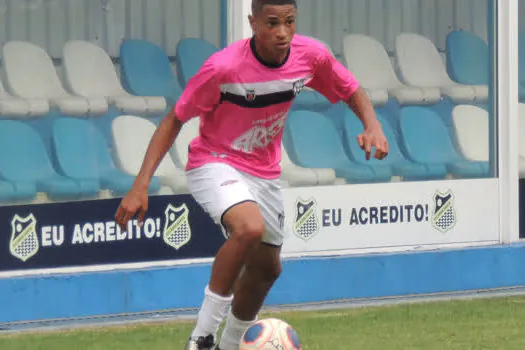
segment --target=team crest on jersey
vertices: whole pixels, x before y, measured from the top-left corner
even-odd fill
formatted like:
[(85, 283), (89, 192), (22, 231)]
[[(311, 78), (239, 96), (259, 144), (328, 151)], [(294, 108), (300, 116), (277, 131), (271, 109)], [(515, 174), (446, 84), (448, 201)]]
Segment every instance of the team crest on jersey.
[(295, 235), (302, 239), (306, 241), (310, 239), (319, 233), (319, 227), (317, 215), (316, 211), (317, 205), (314, 199), (312, 198), (306, 201), (299, 199), (297, 200), (296, 204), (295, 221), (293, 227), (293, 231)]
[(251, 89), (247, 90), (246, 91), (245, 97), (247, 101), (251, 102), (255, 100), (256, 96), (255, 90)]
[(39, 249), (39, 243), (36, 228), (37, 221), (33, 214), (31, 214), (25, 217), (21, 217), (16, 214), (11, 221), (10, 253), (17, 258), (25, 262), (38, 253)]
[(294, 95), (297, 95), (304, 89), (305, 85), (305, 79), (299, 79), (293, 83), (293, 87)]
[(178, 250), (185, 245), (191, 240), (191, 228), (189, 222), (189, 210), (186, 204), (176, 207), (169, 204), (165, 210), (165, 221), (163, 233), (163, 239), (166, 244)]
[(431, 222), (434, 228), (444, 233), (450, 230), (455, 226), (456, 222), (456, 213), (454, 207), (454, 197), (451, 191), (448, 191), (444, 193), (436, 192), (434, 196), (434, 209)]

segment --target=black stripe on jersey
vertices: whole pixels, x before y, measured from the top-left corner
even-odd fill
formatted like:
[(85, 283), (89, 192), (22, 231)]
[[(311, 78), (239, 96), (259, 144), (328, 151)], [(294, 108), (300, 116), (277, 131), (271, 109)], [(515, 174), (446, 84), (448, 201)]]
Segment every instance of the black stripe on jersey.
[(223, 101), (227, 101), (244, 108), (262, 108), (292, 101), (296, 97), (293, 89), (285, 91), (277, 92), (267, 94), (254, 96), (253, 100), (248, 99), (246, 95), (239, 95), (228, 92), (221, 92), (221, 104)]

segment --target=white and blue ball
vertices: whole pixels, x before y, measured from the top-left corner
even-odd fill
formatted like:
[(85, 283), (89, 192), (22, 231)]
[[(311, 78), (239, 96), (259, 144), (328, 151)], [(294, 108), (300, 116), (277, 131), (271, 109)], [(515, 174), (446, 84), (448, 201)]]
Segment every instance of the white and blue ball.
[(246, 330), (241, 341), (240, 350), (294, 350), (300, 350), (302, 349), (299, 337), (295, 330), (287, 323), (281, 320), (273, 318), (258, 320)]

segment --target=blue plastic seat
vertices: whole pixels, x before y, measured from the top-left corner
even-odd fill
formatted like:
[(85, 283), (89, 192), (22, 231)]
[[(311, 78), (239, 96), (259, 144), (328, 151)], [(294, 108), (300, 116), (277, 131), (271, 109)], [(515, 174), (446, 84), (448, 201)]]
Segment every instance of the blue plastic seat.
[(134, 95), (143, 96), (162, 96), (166, 98), (169, 106), (173, 106), (183, 92), (177, 79), (173, 73), (168, 56), (162, 48), (146, 40), (130, 39), (124, 41), (120, 48), (120, 58), (121, 78), (124, 88)]
[(400, 122), (402, 138), (407, 155), (410, 160), (418, 163), (425, 164), (432, 173), (451, 173), (457, 177), (466, 178), (476, 178), (487, 177), (489, 173), (489, 165), (485, 162), (471, 162), (464, 159), (456, 152), (447, 128), (438, 115), (432, 110), (421, 107), (406, 107), (401, 110)]
[(34, 188), (39, 192), (45, 192), (53, 199), (69, 199), (93, 197), (97, 196), (100, 188), (96, 181), (86, 180), (73, 180), (60, 175), (54, 170), (42, 140), (36, 131), (31, 127), (19, 121), (4, 120), (0, 122), (0, 175), (7, 181), (13, 184), (14, 188), (22, 193), (29, 192)]
[(187, 38), (179, 41), (176, 52), (176, 60), (177, 72), (181, 86), (185, 87), (190, 78), (194, 76), (200, 69), (208, 58), (220, 50), (215, 46), (204, 39), (196, 38)]
[(485, 41), (479, 37), (469, 32), (463, 31), (452, 31), (447, 35), (446, 42), (446, 51), (447, 69), (450, 76), (454, 81), (462, 84), (481, 85), (485, 85), (489, 84), (490, 69), (489, 60), (489, 48)]
[[(77, 180), (85, 180), (100, 183), (100, 188), (111, 190), (114, 195), (125, 195), (131, 188), (135, 179), (135, 176), (123, 173), (115, 167), (112, 158), (102, 134), (90, 121), (72, 118), (62, 118), (55, 121), (53, 128), (53, 135), (55, 150), (60, 168), (67, 177)], [(149, 192), (154, 193), (159, 192), (161, 184), (159, 179), (154, 177), (150, 183)]]
[(389, 144), (389, 154), (385, 159), (381, 160), (373, 158), (366, 160), (366, 155), (360, 147), (357, 141), (357, 136), (365, 130), (361, 122), (350, 109), (345, 114), (343, 122), (344, 134), (344, 146), (351, 159), (360, 164), (369, 165), (374, 168), (391, 167), (393, 175), (402, 177), (406, 180), (420, 180), (439, 179), (444, 177), (445, 173), (431, 173), (429, 169), (423, 164), (419, 164), (406, 159), (399, 147), (394, 134), (389, 124), (379, 112), (377, 115), (378, 119), (382, 125), (382, 129)]
[(519, 35), (519, 56), (518, 60), (519, 64), (518, 74), (519, 84), (519, 96), (520, 102), (524, 102), (525, 100), (525, 32), (520, 32)]
[(391, 180), (392, 173), (389, 167), (375, 168), (365, 165), (353, 163), (346, 155), (338, 133), (334, 124), (331, 120), (319, 113), (310, 111), (292, 111), (289, 116), (286, 125), (287, 138), (292, 145), (289, 150), (293, 153), (292, 158), (297, 161), (298, 165), (308, 168), (331, 168), (335, 170), (337, 177), (343, 178), (350, 183), (358, 183), (387, 182)]
[(13, 200), (15, 197), (15, 190), (13, 185), (9, 183), (2, 181), (0, 181), (0, 202), (7, 202)]

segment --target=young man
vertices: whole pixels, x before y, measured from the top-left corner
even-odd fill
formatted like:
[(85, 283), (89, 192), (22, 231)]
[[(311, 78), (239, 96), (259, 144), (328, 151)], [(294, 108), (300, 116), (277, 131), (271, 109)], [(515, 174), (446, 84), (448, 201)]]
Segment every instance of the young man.
[[(294, 98), (306, 85), (320, 92), (332, 102), (345, 101), (361, 120), (365, 130), (357, 140), (369, 158), (374, 147), (376, 158), (382, 159), (388, 154), (388, 145), (369, 99), (351, 73), (335, 59), (323, 45), (316, 41), (295, 34), (297, 7), (295, 0), (252, 0), (252, 14), (249, 19), (254, 34), (253, 38), (239, 41), (210, 57), (196, 75), (190, 80), (175, 107), (161, 122), (150, 143), (142, 167), (133, 187), (123, 200), (115, 216), (118, 223), (124, 228), (129, 220), (137, 213), (139, 221), (143, 222), (148, 203), (148, 184), (159, 163), (174, 141), (183, 123), (195, 116), (201, 117), (200, 136), (191, 142), (187, 170), (189, 189), (195, 199), (230, 236), (216, 256), (196, 326), (186, 346), (186, 350), (204, 350), (208, 349), (237, 350), (243, 333), (256, 318), (266, 296), (281, 272), (280, 252), (283, 239), (284, 210), (279, 185), (282, 134), (286, 116)], [(218, 329), (225, 317), (228, 321), (219, 345), (215, 348)]]

